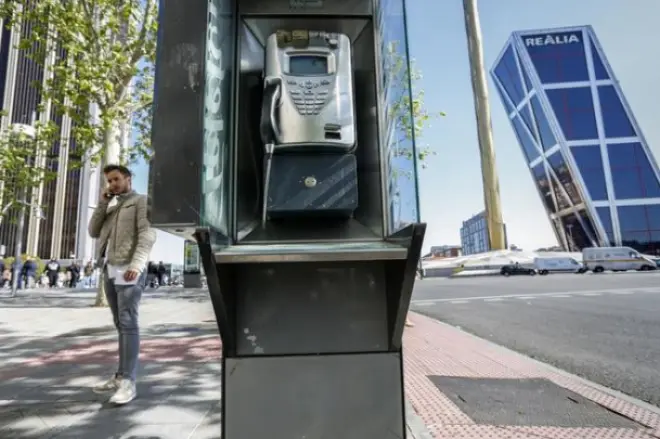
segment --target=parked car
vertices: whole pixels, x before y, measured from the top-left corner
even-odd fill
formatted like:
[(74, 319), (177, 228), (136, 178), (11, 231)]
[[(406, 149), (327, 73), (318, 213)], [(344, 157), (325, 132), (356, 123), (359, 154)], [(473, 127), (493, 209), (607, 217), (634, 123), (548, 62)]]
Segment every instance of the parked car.
[(649, 257), (639, 253), (637, 250), (629, 247), (593, 247), (583, 249), (583, 257), (585, 268), (596, 273), (601, 273), (607, 270), (614, 271), (626, 271), (630, 270), (647, 271), (658, 269), (657, 263)]
[(571, 257), (565, 256), (559, 256), (557, 257), (539, 257), (535, 258), (534, 263), (536, 269), (540, 275), (546, 275), (555, 272), (583, 273), (586, 271), (582, 263)]
[(500, 271), (500, 274), (504, 276), (519, 275), (537, 275), (536, 269), (523, 266), (517, 263), (511, 264), (503, 266)]

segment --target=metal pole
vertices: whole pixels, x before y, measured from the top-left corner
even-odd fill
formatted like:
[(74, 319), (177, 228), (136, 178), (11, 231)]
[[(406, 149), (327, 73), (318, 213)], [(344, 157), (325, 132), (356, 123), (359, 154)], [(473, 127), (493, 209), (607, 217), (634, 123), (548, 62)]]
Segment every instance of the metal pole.
[(464, 0), (464, 14), (467, 39), (476, 118), (478, 131), (478, 137), (481, 160), (482, 176), (486, 216), (488, 224), (490, 250), (505, 250), (505, 236), (500, 203), (499, 182), (496, 168), (494, 147), (493, 143), (487, 84), (483, 58), (483, 50), (481, 42), (481, 33), (476, 0)]
[(19, 263), (22, 257), (22, 242), (25, 224), (26, 204), (27, 204), (23, 198), (20, 202), (21, 206), (19, 210), (19, 219), (17, 229), (17, 234), (15, 238), (15, 258), (12, 281), (11, 297), (15, 296), (17, 292), (19, 283), (19, 277), (21, 274), (21, 266)]

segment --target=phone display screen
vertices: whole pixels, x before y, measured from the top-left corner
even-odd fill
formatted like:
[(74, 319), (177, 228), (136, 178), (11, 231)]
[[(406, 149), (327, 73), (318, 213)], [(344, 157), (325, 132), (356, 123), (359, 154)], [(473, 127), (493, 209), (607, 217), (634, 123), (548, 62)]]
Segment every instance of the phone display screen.
[(289, 58), (289, 74), (293, 76), (305, 76), (324, 75), (328, 74), (328, 60), (327, 56), (311, 55), (296, 55)]

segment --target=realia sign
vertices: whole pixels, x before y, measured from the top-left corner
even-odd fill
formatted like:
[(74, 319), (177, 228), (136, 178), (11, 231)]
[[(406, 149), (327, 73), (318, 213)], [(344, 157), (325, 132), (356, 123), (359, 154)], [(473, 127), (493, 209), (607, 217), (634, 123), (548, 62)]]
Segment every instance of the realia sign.
[(524, 41), (526, 47), (552, 46), (559, 45), (565, 45), (579, 43), (581, 42), (581, 33), (563, 33), (561, 34), (555, 34), (535, 35), (523, 37)]

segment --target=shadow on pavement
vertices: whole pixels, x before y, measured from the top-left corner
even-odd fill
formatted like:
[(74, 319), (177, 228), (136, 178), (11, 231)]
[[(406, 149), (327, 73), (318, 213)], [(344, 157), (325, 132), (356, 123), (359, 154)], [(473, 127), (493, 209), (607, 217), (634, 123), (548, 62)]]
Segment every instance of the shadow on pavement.
[(149, 362), (142, 365), (138, 387), (138, 398), (127, 406), (117, 407), (106, 402), (110, 395), (95, 395), (90, 388), (98, 382), (107, 378), (112, 372), (112, 365), (86, 364), (52, 364), (27, 371), (23, 376), (3, 381), (0, 393), (0, 435), (3, 439), (16, 438), (99, 439), (112, 438), (207, 439), (220, 437), (220, 362)]
[(142, 328), (141, 370), (138, 385), (138, 399), (124, 407), (111, 406), (106, 402), (111, 395), (96, 395), (91, 390), (92, 386), (112, 376), (117, 362), (117, 335), (108, 310), (91, 308), (95, 295), (93, 290), (22, 291), (14, 298), (0, 296), (0, 427), (0, 438), (79, 439), (207, 439), (220, 437), (220, 405), (221, 392), (220, 339), (206, 290), (161, 289), (145, 291), (141, 312)]

